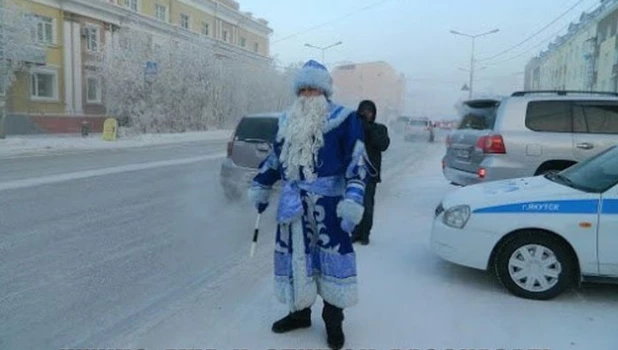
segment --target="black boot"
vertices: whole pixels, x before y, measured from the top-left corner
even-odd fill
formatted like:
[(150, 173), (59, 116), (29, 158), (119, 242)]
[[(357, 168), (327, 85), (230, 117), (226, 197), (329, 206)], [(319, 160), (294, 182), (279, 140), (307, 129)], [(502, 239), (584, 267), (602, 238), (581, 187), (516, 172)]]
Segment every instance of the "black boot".
[(343, 348), (345, 341), (345, 337), (342, 328), (342, 323), (344, 319), (343, 309), (337, 307), (325, 301), (323, 310), (322, 317), (325, 323), (327, 334), (327, 342), (330, 348), (334, 350), (339, 350)]
[(283, 333), (302, 328), (307, 328), (311, 326), (311, 308), (307, 308), (302, 310), (290, 313), (285, 317), (275, 322), (272, 326), (272, 331), (276, 333)]

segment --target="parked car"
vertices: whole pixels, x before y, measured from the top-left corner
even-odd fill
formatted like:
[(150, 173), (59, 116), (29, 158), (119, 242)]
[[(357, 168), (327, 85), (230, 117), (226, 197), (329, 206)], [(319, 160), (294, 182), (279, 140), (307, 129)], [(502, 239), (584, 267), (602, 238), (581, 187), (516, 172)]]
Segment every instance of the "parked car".
[(613, 282), (618, 280), (618, 200), (618, 147), (614, 146), (560, 172), (524, 178), (503, 180), (463, 187), (447, 195), (436, 209), (430, 242), (432, 251), (442, 258), (453, 263), (477, 269), (491, 271), (512, 294), (524, 298), (546, 300), (556, 297), (570, 287), (583, 281), (598, 282)]
[(238, 124), (227, 146), (227, 156), (222, 164), (220, 174), (220, 182), (226, 197), (232, 200), (239, 199), (246, 191), (251, 181), (256, 174), (260, 163), (264, 160), (273, 147), (278, 129), (278, 122), (280, 114), (263, 114), (249, 115), (242, 118)]
[(543, 91), (523, 91), (517, 92), (502, 100), (473, 100), (465, 103), (466, 108), (458, 127), (447, 136), (447, 149), (442, 161), (443, 175), (452, 183), (458, 185), (467, 185), (483, 182), (537, 175), (552, 171), (559, 171), (601, 152), (617, 142), (618, 130), (618, 94), (601, 92)]
[(434, 142), (435, 138), (433, 123), (429, 119), (423, 118), (411, 118), (405, 127), (404, 132), (404, 140), (407, 141), (421, 140), (430, 142)]

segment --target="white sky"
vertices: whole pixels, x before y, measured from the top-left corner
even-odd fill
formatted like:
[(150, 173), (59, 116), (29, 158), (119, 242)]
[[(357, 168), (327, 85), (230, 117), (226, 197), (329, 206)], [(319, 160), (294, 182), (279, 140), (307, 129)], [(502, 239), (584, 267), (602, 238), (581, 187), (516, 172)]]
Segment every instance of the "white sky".
[(590, 11), (598, 4), (598, 0), (515, 0), (506, 1), (484, 0), (450, 0), (446, 1), (424, 0), (315, 0), (309, 1), (291, 0), (287, 1), (239, 0), (243, 11), (250, 11), (256, 16), (269, 20), (274, 32), (271, 38), (271, 53), (281, 64), (322, 58), (318, 50), (305, 47), (305, 42), (321, 47), (340, 41), (344, 44), (326, 51), (326, 63), (330, 65), (344, 62), (387, 61), (408, 77), (408, 100), (409, 112), (425, 112), (434, 118), (451, 116), (454, 111), (453, 106), (458, 99), (467, 98), (467, 93), (460, 90), (468, 80), (467, 70), (470, 65), (470, 39), (448, 33), (452, 29), (469, 34), (477, 34), (499, 28), (498, 33), (477, 39), (476, 54), (479, 59), (493, 56), (517, 44), (540, 30), (576, 4), (575, 8), (526, 43), (494, 59), (480, 62), (479, 66), (488, 68), (477, 72), (475, 93), (507, 94), (522, 87), (525, 62), (545, 48), (556, 35), (565, 33), (569, 23), (578, 20), (583, 11)]

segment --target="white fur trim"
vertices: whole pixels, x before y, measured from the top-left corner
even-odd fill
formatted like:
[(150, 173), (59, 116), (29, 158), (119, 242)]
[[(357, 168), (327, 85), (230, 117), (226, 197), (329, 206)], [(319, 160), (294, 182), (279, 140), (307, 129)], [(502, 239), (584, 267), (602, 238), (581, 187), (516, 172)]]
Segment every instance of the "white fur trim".
[[(353, 110), (344, 107), (339, 110), (336, 114), (331, 116), (327, 121), (323, 129), (325, 133), (335, 129), (341, 125), (348, 117), (352, 116)], [(331, 114), (336, 108), (342, 107), (337, 105), (333, 105), (333, 109), (331, 110)]]
[(364, 211), (364, 206), (361, 205), (351, 200), (345, 199), (338, 203), (337, 208), (337, 216), (346, 220), (350, 221), (356, 225), (360, 223), (362, 219)]
[(323, 275), (317, 277), (317, 282), (319, 295), (325, 300), (334, 306), (345, 309), (354, 306), (358, 303), (358, 280), (356, 276), (342, 280)]
[(292, 259), (291, 263), (292, 273), (292, 278), (291, 280), (286, 277), (277, 277), (275, 280), (275, 293), (279, 301), (288, 305), (290, 311), (295, 312), (310, 307), (315, 303), (318, 293), (318, 289), (317, 282), (314, 276), (307, 276), (307, 257), (305, 253), (304, 231), (303, 229), (302, 220), (299, 219), (288, 225), (281, 227), (285, 230), (283, 234), (287, 234), (291, 235), (292, 249)]
[(271, 195), (271, 189), (255, 186), (253, 186), (249, 188), (248, 193), (248, 197), (250, 201), (252, 204), (265, 203), (269, 203), (270, 193)]
[(299, 90), (303, 88), (314, 88), (322, 90), (327, 97), (332, 96), (333, 92), (333, 86), (332, 88), (333, 81), (331, 76), (329, 72), (325, 70), (312, 67), (304, 67), (299, 70), (296, 75), (294, 82), (294, 93), (298, 94)]

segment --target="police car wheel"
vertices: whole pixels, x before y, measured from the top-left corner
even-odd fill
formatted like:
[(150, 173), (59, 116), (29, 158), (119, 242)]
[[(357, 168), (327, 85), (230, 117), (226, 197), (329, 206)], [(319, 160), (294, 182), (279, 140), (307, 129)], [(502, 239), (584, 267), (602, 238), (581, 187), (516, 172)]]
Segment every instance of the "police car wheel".
[(575, 261), (569, 249), (559, 240), (546, 233), (545, 232), (523, 232), (504, 244), (497, 253), (494, 266), (496, 274), (502, 285), (513, 294), (526, 299), (547, 300), (557, 297), (573, 284), (574, 278)]

